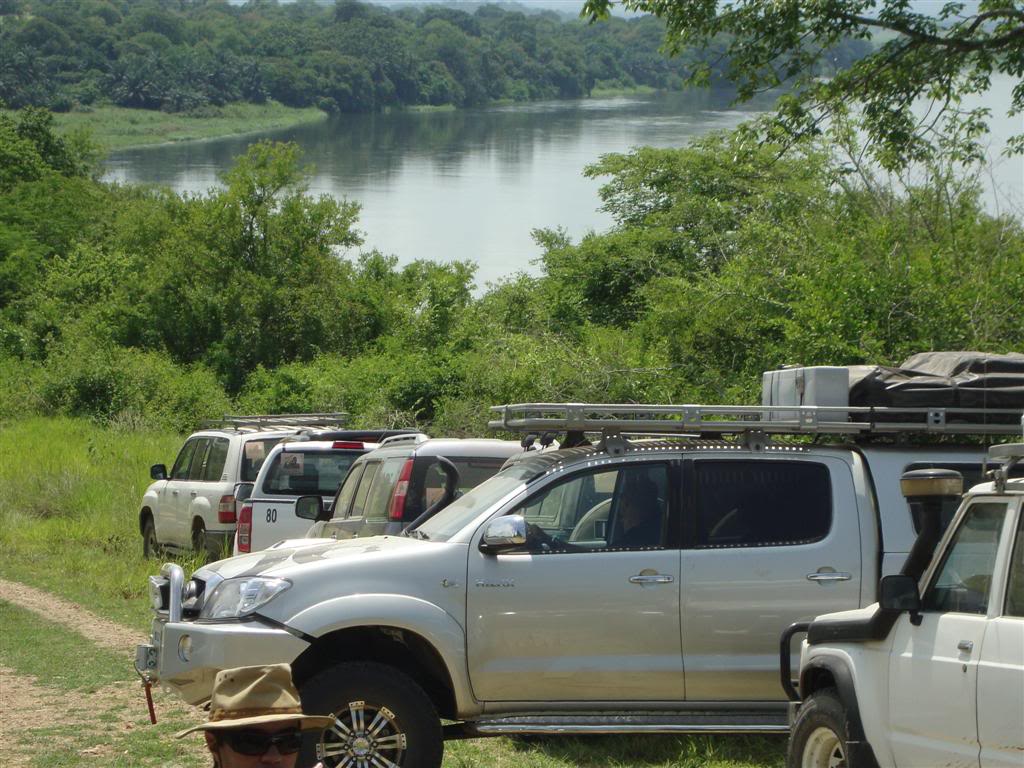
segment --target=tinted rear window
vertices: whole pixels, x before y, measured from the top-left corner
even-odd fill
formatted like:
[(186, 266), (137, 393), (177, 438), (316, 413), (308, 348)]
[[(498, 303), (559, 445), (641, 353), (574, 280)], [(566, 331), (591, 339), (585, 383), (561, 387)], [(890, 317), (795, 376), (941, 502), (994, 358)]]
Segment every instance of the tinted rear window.
[(262, 493), (300, 496), (308, 494), (317, 494), (323, 496), (333, 496), (344, 478), (349, 468), (360, 454), (356, 452), (308, 452), (284, 450), (275, 455), (269, 468), (262, 489)]
[(263, 463), (270, 451), (282, 438), (266, 438), (246, 441), (243, 446), (240, 473), (240, 482), (255, 482)]

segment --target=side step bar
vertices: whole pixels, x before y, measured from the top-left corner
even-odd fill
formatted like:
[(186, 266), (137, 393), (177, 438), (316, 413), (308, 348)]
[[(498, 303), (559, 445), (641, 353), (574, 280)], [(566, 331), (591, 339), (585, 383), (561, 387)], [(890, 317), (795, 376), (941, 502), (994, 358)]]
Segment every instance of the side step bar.
[(516, 734), (627, 734), (633, 733), (666, 734), (705, 733), (786, 733), (789, 729), (785, 712), (774, 713), (733, 711), (725, 712), (710, 712), (693, 711), (676, 713), (641, 713), (630, 715), (592, 714), (528, 714), (485, 719), (464, 723), (462, 727), (467, 734), (481, 736)]

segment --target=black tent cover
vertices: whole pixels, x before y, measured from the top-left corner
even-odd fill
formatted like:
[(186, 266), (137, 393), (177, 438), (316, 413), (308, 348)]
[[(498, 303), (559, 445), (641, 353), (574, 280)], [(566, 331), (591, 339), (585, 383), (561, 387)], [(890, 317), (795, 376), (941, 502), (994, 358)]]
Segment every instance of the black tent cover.
[(861, 406), (918, 408), (1024, 409), (1024, 353), (994, 354), (970, 351), (922, 352), (912, 356), (899, 367), (862, 365), (850, 367), (850, 406)]

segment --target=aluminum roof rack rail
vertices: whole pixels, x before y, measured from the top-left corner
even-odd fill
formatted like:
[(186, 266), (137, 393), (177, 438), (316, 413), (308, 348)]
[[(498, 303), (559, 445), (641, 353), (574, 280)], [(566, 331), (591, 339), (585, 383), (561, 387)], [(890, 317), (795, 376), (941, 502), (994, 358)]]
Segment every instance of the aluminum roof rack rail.
[(257, 431), (261, 430), (341, 427), (346, 423), (349, 417), (348, 413), (337, 412), (333, 413), (283, 414), (249, 415), (231, 415), (225, 414), (222, 418), (203, 421), (200, 426), (205, 429), (227, 428), (241, 431), (248, 430)]
[(1023, 411), (1014, 409), (927, 408), (784, 406), (667, 405), (556, 403), (521, 403), (493, 406), (489, 409), (499, 417), (488, 422), (489, 428), (514, 432), (539, 432), (617, 433), (623, 435), (674, 435), (678, 436), (729, 435), (757, 432), (766, 434), (847, 435), (917, 434), (998, 435), (1019, 433)]

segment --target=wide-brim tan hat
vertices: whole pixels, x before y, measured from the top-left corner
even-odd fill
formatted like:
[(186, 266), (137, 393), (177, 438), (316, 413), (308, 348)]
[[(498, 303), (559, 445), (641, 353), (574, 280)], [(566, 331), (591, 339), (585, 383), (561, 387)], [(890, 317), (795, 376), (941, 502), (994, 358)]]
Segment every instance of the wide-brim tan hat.
[(223, 670), (216, 674), (211, 700), (209, 721), (176, 734), (177, 739), (197, 731), (216, 731), (269, 723), (295, 723), (300, 730), (322, 729), (333, 724), (336, 719), (332, 716), (307, 715), (302, 712), (299, 696), (292, 681), (290, 664), (245, 667)]

